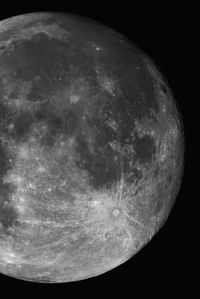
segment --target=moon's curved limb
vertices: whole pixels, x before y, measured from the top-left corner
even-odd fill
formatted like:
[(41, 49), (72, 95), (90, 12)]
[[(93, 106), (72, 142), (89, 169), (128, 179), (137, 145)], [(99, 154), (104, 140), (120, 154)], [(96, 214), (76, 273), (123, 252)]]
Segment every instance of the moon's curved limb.
[[(162, 77), (153, 68), (149, 60), (133, 47), (118, 40), (113, 31), (108, 33), (99, 32), (99, 37), (95, 39), (96, 31), (91, 29), (90, 39), (86, 38), (88, 28), (81, 30), (79, 25), (66, 27), (55, 14), (50, 21), (40, 15), (30, 15), (4, 22), (0, 37), (7, 46), (0, 55), (1, 66), (0, 71), (1, 94), (0, 103), (0, 150), (2, 161), (6, 161), (1, 168), (0, 185), (1, 194), (0, 201), (1, 238), (0, 245), (0, 272), (29, 280), (56, 282), (77, 280), (103, 273), (124, 262), (148, 242), (166, 219), (175, 196), (172, 191), (180, 180), (182, 147), (181, 146), (182, 136), (180, 120), (169, 88), (161, 88)], [(4, 33), (12, 28), (17, 21), (20, 25), (17, 32), (12, 32), (5, 38)], [(29, 20), (34, 23), (28, 27)]]

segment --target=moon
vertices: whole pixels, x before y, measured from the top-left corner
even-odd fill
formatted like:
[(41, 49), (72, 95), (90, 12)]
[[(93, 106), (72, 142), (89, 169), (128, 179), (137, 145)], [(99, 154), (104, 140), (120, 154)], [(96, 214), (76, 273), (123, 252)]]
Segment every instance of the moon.
[(184, 140), (182, 119), (176, 102), (166, 80), (149, 57), (131, 41), (113, 29), (86, 18), (68, 14), (43, 12), (16, 16), (0, 22), (0, 273), (23, 280), (50, 283), (77, 281), (96, 276), (111, 270), (128, 260), (143, 248), (161, 228), (166, 221), (179, 191), (183, 169)]

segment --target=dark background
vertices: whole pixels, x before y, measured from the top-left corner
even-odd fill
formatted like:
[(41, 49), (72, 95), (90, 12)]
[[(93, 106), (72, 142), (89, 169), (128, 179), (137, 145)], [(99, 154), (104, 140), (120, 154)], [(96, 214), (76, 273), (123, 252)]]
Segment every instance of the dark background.
[[(86, 4), (84, 0), (82, 4), (77, 2), (73, 4), (67, 3), (56, 7), (52, 5), (30, 5), (29, 9), (24, 9), (24, 3), (18, 1), (15, 8), (12, 3), (10, 8), (1, 9), (0, 20), (13, 16), (25, 13), (40, 11), (60, 11), (91, 18), (115, 29), (129, 38), (153, 59), (167, 80), (177, 102), (183, 118), (186, 140), (189, 139), (189, 111), (188, 103), (192, 95), (188, 91), (188, 87), (190, 74), (189, 69), (193, 58), (190, 53), (192, 45), (191, 38), (193, 31), (194, 10), (186, 6), (171, 5), (167, 2), (154, 6), (143, 3), (140, 8), (132, 0), (132, 5), (121, 1), (118, 3), (95, 1), (91, 4)], [(16, 292), (28, 291), (33, 288), (37, 292), (58, 292), (58, 297), (62, 290), (67, 297), (72, 290), (75, 297), (78, 291), (83, 290), (82, 297), (91, 295), (95, 297), (102, 293), (102, 297), (112, 296), (116, 294), (128, 297), (133, 297), (139, 293), (142, 298), (146, 293), (150, 296), (174, 296), (174, 290), (183, 290), (188, 286), (188, 282), (192, 275), (188, 267), (190, 263), (191, 254), (188, 250), (191, 235), (190, 210), (189, 199), (191, 202), (190, 176), (188, 163), (186, 163), (182, 185), (176, 201), (167, 221), (160, 231), (154, 237), (150, 243), (143, 248), (140, 252), (125, 263), (113, 270), (98, 277), (83, 281), (73, 283), (56, 285), (44, 285), (26, 282), (0, 275), (0, 285), (8, 284), (16, 288)], [(188, 158), (186, 153), (186, 162)]]

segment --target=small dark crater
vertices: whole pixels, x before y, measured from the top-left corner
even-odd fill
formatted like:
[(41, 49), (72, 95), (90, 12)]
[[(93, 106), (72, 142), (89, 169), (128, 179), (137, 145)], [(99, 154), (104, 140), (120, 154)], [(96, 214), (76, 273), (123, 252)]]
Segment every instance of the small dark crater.
[(168, 93), (168, 87), (162, 82), (160, 82), (160, 90), (161, 90), (163, 94), (167, 95)]
[(3, 50), (7, 47), (6, 44), (2, 44), (1, 46), (0, 44), (0, 50)]
[(4, 44), (0, 44), (0, 54), (2, 54), (6, 49), (8, 45)]

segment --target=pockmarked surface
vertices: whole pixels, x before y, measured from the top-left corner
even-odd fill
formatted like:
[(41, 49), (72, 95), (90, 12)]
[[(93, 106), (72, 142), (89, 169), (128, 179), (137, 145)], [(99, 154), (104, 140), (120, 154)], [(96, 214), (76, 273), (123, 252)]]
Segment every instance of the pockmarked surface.
[(123, 263), (136, 253), (150, 240), (166, 220), (177, 194), (181, 180), (183, 153), (183, 136), (181, 119), (171, 92), (165, 80), (149, 58), (127, 39), (116, 32), (97, 23), (78, 17), (56, 13), (36, 13), (8, 19), (0, 23), (0, 272), (20, 279), (42, 282), (65, 282), (78, 280), (101, 274)]

